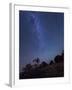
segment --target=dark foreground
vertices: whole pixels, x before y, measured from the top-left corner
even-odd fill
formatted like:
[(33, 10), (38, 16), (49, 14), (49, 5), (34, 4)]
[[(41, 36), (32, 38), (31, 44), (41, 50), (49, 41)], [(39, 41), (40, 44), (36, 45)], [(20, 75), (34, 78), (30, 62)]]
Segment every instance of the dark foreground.
[[(43, 63), (39, 64), (38, 63), (33, 66), (31, 64), (27, 64), (25, 68), (24, 67), (22, 72), (20, 72), (19, 77), (19, 79), (26, 79), (39, 78), (44, 78), (57, 77), (64, 77), (64, 55), (62, 52), (62, 55), (57, 55), (54, 60), (54, 62), (52, 61), (51, 60), (50, 64), (45, 63), (47, 62), (41, 62)], [(39, 61), (39, 60), (40, 59), (36, 60)]]

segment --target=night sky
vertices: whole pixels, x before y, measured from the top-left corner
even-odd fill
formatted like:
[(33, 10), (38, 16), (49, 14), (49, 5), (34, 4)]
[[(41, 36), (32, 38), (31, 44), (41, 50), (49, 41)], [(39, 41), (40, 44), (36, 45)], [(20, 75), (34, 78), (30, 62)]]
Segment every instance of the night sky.
[(20, 68), (20, 70), (22, 66), (28, 64), (28, 63), (32, 63), (33, 59), (37, 58), (38, 57), (39, 57), (41, 62), (44, 61), (49, 62), (49, 61), (54, 59), (54, 57), (62, 52), (63, 49), (64, 51), (64, 13), (47, 12), (42, 12), (32, 11), (19, 11), (19, 59), (20, 63), (19, 61)]

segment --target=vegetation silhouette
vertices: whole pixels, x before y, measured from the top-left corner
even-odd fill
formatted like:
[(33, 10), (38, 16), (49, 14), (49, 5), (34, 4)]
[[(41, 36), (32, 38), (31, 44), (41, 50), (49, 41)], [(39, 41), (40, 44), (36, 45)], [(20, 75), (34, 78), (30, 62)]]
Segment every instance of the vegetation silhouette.
[(65, 62), (64, 61), (64, 52), (63, 50), (61, 55), (57, 55), (54, 59), (55, 63)]
[(59, 55), (55, 56), (54, 60), (51, 60), (49, 64), (44, 61), (40, 63), (40, 59), (38, 57), (32, 61), (35, 63), (33, 65), (29, 64), (26, 65), (22, 70), (22, 72), (20, 72), (19, 77), (19, 79), (26, 79), (39, 78), (44, 78), (57, 77), (64, 77), (64, 51), (62, 51), (61, 55)]
[(50, 65), (54, 64), (53, 60), (51, 60), (50, 63)]
[(38, 58), (37, 58), (32, 61), (35, 62), (38, 64), (40, 63), (40, 59)]

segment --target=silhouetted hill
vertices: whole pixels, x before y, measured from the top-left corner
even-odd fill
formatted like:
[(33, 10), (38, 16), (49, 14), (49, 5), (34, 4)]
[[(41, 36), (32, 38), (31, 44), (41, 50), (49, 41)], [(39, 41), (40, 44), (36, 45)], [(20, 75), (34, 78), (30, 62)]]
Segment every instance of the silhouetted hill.
[(51, 60), (50, 64), (47, 64), (44, 60), (41, 64), (37, 64), (40, 62), (40, 59), (38, 58), (33, 61), (36, 62), (35, 67), (33, 65), (29, 64), (27, 64), (25, 68), (24, 67), (22, 72), (20, 72), (19, 78), (22, 79), (36, 78), (43, 78), (56, 77), (63, 77), (64, 75), (64, 52), (61, 53), (63, 54), (55, 56), (54, 61)]

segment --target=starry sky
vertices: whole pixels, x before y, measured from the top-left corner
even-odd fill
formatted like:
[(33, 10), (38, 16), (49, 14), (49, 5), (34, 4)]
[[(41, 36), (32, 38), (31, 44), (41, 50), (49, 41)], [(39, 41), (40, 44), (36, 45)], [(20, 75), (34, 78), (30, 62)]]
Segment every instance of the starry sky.
[(53, 60), (56, 55), (61, 53), (62, 51), (63, 49), (64, 51), (64, 13), (54, 12), (47, 12), (31, 11), (21, 11), (20, 9), (19, 14), (19, 62), (20, 68), (24, 65), (29, 64), (27, 63), (32, 63), (33, 59), (37, 58), (38, 57), (39, 57), (41, 62), (45, 60), (46, 62), (50, 62), (48, 61)]

